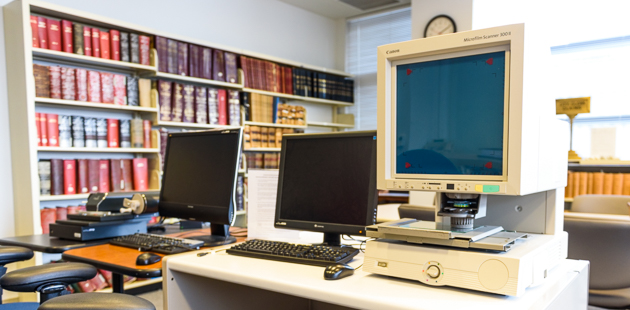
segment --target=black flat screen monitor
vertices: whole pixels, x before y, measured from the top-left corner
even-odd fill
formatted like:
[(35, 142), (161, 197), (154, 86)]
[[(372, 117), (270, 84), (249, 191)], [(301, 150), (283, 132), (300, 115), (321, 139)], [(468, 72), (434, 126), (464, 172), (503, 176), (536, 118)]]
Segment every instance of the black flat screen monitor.
[(235, 242), (235, 238), (229, 235), (229, 227), (234, 218), (234, 207), (238, 169), (241, 150), (242, 129), (238, 129), (201, 131), (195, 132), (169, 133), (165, 158), (162, 185), (160, 193), (159, 212), (161, 216), (178, 218), (211, 223), (211, 236), (190, 237), (188, 238), (203, 240), (206, 246), (213, 246)]
[(365, 235), (365, 227), (375, 223), (377, 203), (376, 176), (376, 131), (289, 135), (283, 136), (274, 227), (319, 232), (324, 232), (324, 245), (340, 245), (341, 234), (358, 235)]

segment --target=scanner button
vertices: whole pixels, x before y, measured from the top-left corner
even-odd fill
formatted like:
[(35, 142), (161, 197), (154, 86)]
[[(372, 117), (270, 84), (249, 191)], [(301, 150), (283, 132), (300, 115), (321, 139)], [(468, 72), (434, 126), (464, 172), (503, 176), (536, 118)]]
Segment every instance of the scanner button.
[(440, 270), (438, 266), (432, 265), (427, 268), (426, 272), (428, 276), (434, 279), (439, 277), (440, 273)]

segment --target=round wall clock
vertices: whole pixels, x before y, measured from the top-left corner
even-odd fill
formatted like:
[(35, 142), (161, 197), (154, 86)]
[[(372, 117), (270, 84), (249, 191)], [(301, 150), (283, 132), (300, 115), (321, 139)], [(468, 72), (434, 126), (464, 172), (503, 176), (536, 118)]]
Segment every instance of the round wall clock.
[(455, 23), (452, 18), (446, 15), (438, 15), (431, 19), (425, 28), (424, 37), (429, 37), (437, 35), (447, 34), (456, 32), (456, 27)]

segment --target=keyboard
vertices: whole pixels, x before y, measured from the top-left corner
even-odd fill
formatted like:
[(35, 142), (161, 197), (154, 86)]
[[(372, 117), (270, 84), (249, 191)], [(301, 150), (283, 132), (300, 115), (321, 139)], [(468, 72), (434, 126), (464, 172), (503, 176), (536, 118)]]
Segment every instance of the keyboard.
[(350, 247), (327, 246), (317, 245), (305, 245), (255, 239), (247, 241), (243, 243), (235, 245), (226, 251), (228, 254), (279, 261), (320, 266), (327, 266), (333, 264), (344, 264), (352, 260), (352, 258), (358, 254), (360, 250)]
[(137, 249), (140, 251), (149, 251), (164, 254), (174, 254), (189, 251), (196, 250), (203, 246), (204, 242), (196, 240), (170, 237), (162, 235), (142, 233), (136, 233), (136, 234), (118, 237), (109, 241), (110, 244)]

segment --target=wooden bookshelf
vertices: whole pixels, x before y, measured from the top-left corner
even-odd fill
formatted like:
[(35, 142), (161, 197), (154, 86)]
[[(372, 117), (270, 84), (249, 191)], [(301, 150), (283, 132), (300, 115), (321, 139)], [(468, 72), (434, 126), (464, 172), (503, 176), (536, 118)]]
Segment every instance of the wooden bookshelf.
[(158, 112), (157, 108), (153, 107), (130, 106), (126, 105), (118, 105), (103, 103), (98, 103), (86, 102), (70, 100), (47, 98), (41, 98), (37, 97), (34, 102), (38, 105), (43, 104), (65, 106), (71, 108), (84, 108), (102, 110), (124, 111), (133, 112), (137, 112), (156, 113)]
[(37, 147), (37, 152), (77, 152), (84, 153), (82, 152), (97, 153), (155, 153), (153, 154), (159, 153), (159, 149), (155, 148), (92, 148), (70, 147)]

